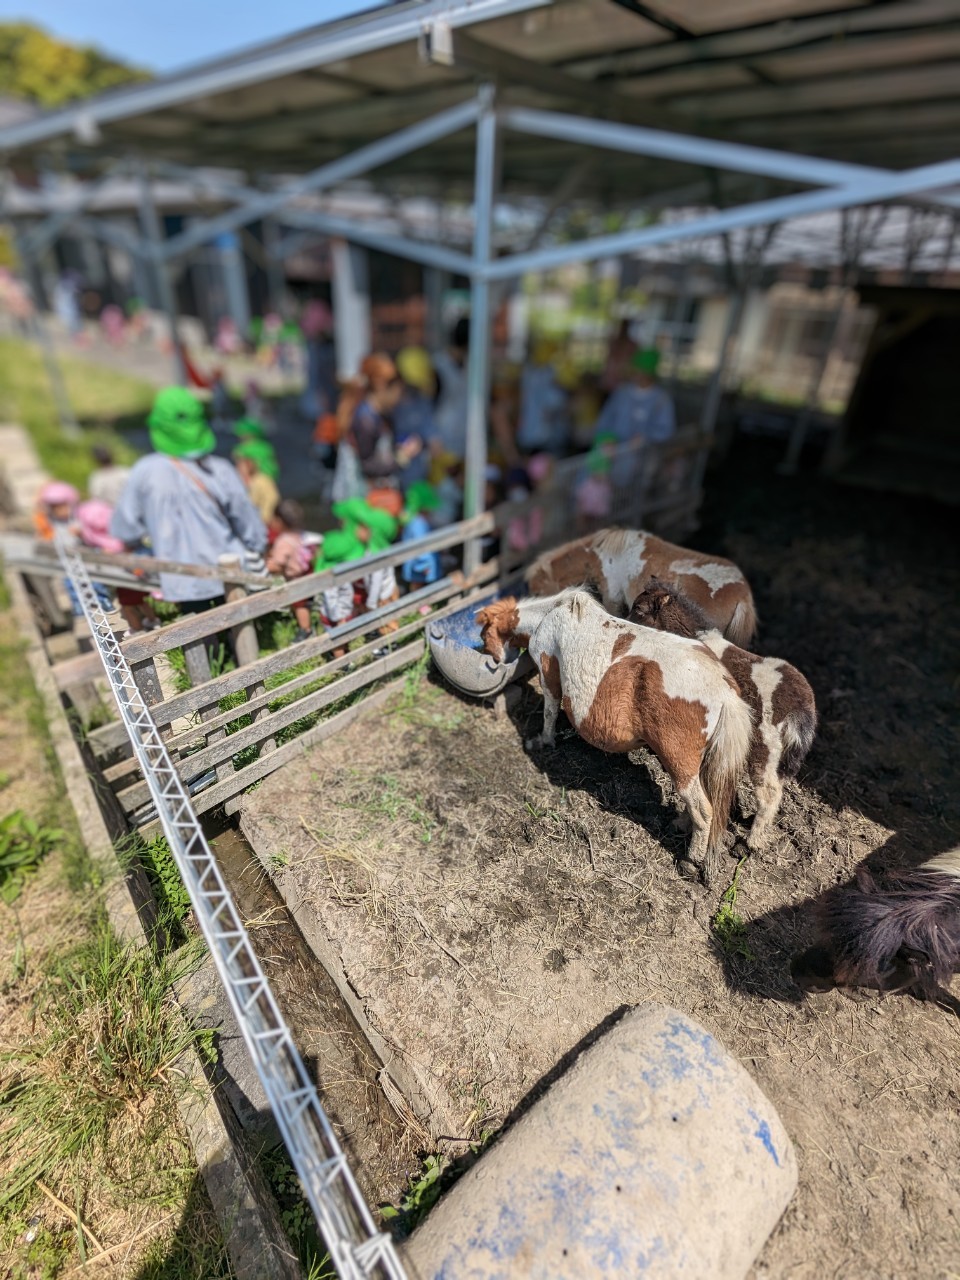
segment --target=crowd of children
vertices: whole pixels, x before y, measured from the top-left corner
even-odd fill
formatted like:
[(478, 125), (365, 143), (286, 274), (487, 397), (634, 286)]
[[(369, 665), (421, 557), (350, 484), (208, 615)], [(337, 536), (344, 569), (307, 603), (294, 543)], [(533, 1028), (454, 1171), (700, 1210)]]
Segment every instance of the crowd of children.
[[(327, 487), (334, 527), (321, 536), (307, 533), (302, 506), (282, 494), (268, 411), (255, 384), (248, 384), (241, 420), (229, 425), (230, 403), (220, 380), (213, 380), (213, 421), (233, 431), (232, 465), (212, 456), (216, 441), (200, 400), (180, 387), (161, 391), (148, 421), (155, 450), (190, 480), (186, 492), (206, 524), (219, 523), (243, 552), (244, 567), (293, 580), (319, 570), (336, 569), (402, 541), (414, 541), (463, 517), (469, 323), (458, 321), (446, 349), (432, 356), (421, 347), (405, 347), (393, 358), (379, 352), (365, 358), (355, 378), (332, 385), (329, 307), (305, 315), (305, 339), (316, 347), (305, 402), (317, 415), (314, 442), (329, 479)], [(634, 348), (623, 331), (614, 341), (602, 376), (570, 376), (556, 343), (542, 338), (516, 378), (503, 377), (494, 385), (489, 417), (491, 436), (484, 505), (513, 504), (503, 536), (508, 551), (523, 555), (548, 541), (560, 541), (571, 524), (581, 533), (610, 521), (623, 444), (637, 439), (666, 440), (675, 430), (673, 403), (657, 380), (658, 352)], [(150, 549), (149, 520), (114, 516), (128, 495), (131, 469), (117, 465), (107, 450), (97, 449), (86, 503), (71, 486), (53, 482), (44, 489), (37, 507), (38, 533), (51, 539), (57, 531), (103, 553)], [(398, 567), (375, 567), (354, 581), (340, 581), (316, 597), (322, 626), (336, 627), (397, 600), (402, 587), (411, 592), (430, 586), (442, 576), (441, 554), (417, 553)], [(130, 635), (159, 624), (149, 594), (130, 587), (116, 592)], [(580, 455), (572, 497), (561, 503), (548, 500), (559, 462), (571, 454)], [(300, 641), (314, 632), (310, 599), (292, 605)], [(217, 598), (195, 602), (189, 594), (168, 596), (186, 610), (217, 603)], [(198, 539), (181, 544), (162, 553), (166, 559), (184, 559)], [(166, 484), (181, 482), (168, 464), (157, 472)], [(264, 341), (280, 341), (276, 323), (264, 326)], [(240, 520), (226, 508), (246, 503)], [(232, 334), (220, 333), (220, 348), (229, 348)], [(106, 604), (111, 594), (101, 585), (97, 592)], [(218, 561), (211, 546), (204, 564)]]

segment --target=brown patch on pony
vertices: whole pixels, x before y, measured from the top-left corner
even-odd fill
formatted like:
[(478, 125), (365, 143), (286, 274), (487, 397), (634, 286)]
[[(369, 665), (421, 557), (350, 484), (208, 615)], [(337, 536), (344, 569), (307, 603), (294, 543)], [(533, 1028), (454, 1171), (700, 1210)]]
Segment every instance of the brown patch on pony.
[(809, 751), (815, 737), (817, 726), (817, 715), (815, 699), (812, 688), (801, 672), (784, 661), (780, 666), (780, 679), (772, 694), (772, 719), (775, 726), (780, 726), (789, 721), (790, 738), (786, 738), (779, 771), (783, 776), (795, 776)]
[(532, 594), (538, 596), (552, 595), (567, 587), (587, 585), (600, 589), (604, 594), (606, 585), (600, 558), (591, 548), (578, 542), (574, 542), (547, 553), (535, 561), (528, 572), (527, 582)]
[(627, 632), (622, 632), (617, 638), (614, 644), (611, 657), (611, 662), (616, 662), (631, 650), (634, 640), (634, 636)]
[(540, 662), (540, 672), (545, 688), (556, 701), (560, 701), (562, 692), (559, 664), (558, 659), (548, 654), (542, 654)]
[(658, 663), (638, 656), (627, 656), (609, 668), (600, 681), (590, 711), (576, 727), (581, 736), (592, 745), (607, 752), (624, 753), (645, 745), (650, 747), (681, 789), (697, 776), (707, 738), (707, 713), (703, 704), (667, 696), (664, 690), (662, 673)]

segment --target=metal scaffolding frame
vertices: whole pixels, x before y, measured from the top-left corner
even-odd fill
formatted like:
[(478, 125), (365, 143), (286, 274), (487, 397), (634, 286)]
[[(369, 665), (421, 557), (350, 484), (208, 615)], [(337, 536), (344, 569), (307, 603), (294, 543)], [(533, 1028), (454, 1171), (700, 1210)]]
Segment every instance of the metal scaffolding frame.
[[(486, 454), (486, 407), (490, 391), (491, 287), (527, 274), (755, 228), (764, 228), (806, 215), (898, 200), (919, 199), (947, 213), (960, 207), (960, 195), (946, 189), (960, 182), (960, 158), (897, 172), (558, 112), (501, 105), (493, 84), (481, 84), (473, 97), (376, 141), (268, 193), (206, 171), (198, 180), (205, 190), (237, 205), (164, 241), (151, 196), (152, 176), (143, 165), (142, 238), (82, 214), (86, 198), (70, 210), (53, 213), (21, 242), (27, 258), (73, 222), (80, 222), (85, 232), (138, 254), (153, 270), (164, 309), (175, 324), (174, 294), (166, 271), (173, 262), (220, 235), (269, 215), (295, 230), (278, 248), (282, 254), (302, 245), (304, 233), (329, 236), (466, 277), (470, 282), (472, 325), (468, 373), (468, 422), (464, 509), (468, 517), (482, 508)], [(493, 232), (497, 193), (498, 146), (505, 130), (643, 156), (655, 156), (706, 168), (817, 186), (813, 189), (704, 212), (684, 218), (562, 244), (529, 247), (497, 256)], [(474, 129), (474, 234), (471, 254), (302, 207), (298, 201), (470, 128)], [(479, 542), (468, 548), (468, 567), (479, 559)], [(722, 364), (713, 377), (715, 388), (722, 384)]]
[(390, 1236), (377, 1229), (277, 1002), (178, 772), (143, 697), (77, 548), (60, 534), (56, 545), (63, 569), (74, 586), (135, 755), (200, 928), (289, 1153), (339, 1275), (346, 1280), (404, 1280), (405, 1275)]

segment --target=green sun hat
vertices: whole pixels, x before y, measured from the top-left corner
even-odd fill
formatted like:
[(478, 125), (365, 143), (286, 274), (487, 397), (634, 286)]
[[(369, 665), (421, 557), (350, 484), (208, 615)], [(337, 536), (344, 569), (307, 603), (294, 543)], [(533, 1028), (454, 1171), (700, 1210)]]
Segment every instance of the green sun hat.
[(257, 419), (245, 417), (238, 420), (232, 427), (233, 434), (240, 440), (254, 439), (259, 440), (266, 440), (266, 432), (264, 427)]
[(408, 520), (423, 512), (436, 511), (441, 505), (441, 501), (434, 487), (426, 481), (415, 481), (409, 487), (405, 497), (404, 518)]
[(632, 365), (636, 370), (655, 376), (658, 370), (660, 361), (660, 353), (655, 347), (637, 350), (632, 357)]
[(268, 441), (256, 439), (245, 439), (233, 449), (233, 458), (246, 458), (254, 462), (260, 471), (274, 481), (279, 480), (280, 470), (275, 451)]
[(147, 421), (152, 446), (156, 452), (177, 458), (198, 458), (212, 453), (216, 446), (215, 436), (206, 419), (203, 405), (199, 399), (185, 388), (175, 386), (165, 388), (158, 392)]
[(331, 530), (323, 536), (323, 540), (314, 564), (314, 572), (321, 572), (341, 564), (360, 559), (367, 553), (367, 549), (350, 529)]
[(361, 498), (352, 498), (332, 505), (332, 514), (339, 520), (353, 533), (358, 525), (362, 525), (369, 529), (371, 537), (366, 549), (368, 553), (383, 550), (391, 544), (397, 533), (398, 523), (389, 513), (373, 506)]

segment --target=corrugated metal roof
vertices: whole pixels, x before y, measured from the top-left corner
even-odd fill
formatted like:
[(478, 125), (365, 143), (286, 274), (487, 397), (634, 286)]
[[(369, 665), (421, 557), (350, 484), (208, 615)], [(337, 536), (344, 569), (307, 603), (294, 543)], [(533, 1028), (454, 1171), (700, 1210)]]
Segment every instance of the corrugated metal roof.
[[(307, 170), (470, 96), (479, 78), (499, 77), (505, 100), (889, 168), (905, 168), (953, 157), (960, 151), (960, 0), (888, 0), (880, 3), (828, 0), (411, 0), (313, 29), (1, 130), (0, 149), (19, 157), (51, 151), (94, 168), (102, 158), (130, 152), (154, 158), (275, 173)], [(636, 201), (649, 193), (703, 183), (703, 172), (686, 165), (607, 153), (588, 179), (596, 202)], [(471, 186), (474, 152), (464, 133), (389, 165), (379, 176), (391, 185), (452, 195)], [(529, 193), (552, 189), (585, 152), (577, 146), (507, 132), (503, 148), (503, 191)], [(423, 58), (419, 38), (438, 21), (450, 25), (451, 66)], [(740, 195), (732, 185), (718, 193), (722, 202)]]

